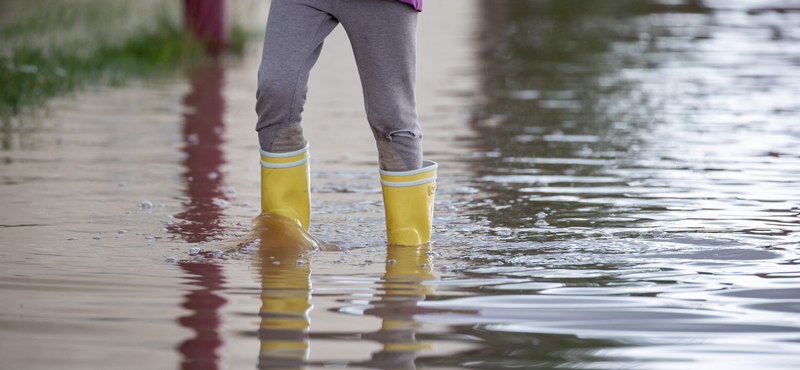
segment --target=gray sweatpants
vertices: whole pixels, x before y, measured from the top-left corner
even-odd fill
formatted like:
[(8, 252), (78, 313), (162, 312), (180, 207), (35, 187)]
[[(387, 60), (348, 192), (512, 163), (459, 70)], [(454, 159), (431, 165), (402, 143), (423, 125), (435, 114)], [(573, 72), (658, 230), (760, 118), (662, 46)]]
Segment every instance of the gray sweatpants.
[(256, 111), (258, 115), (257, 129), (261, 148), (269, 152), (285, 152), (301, 149), (305, 142), (300, 125), (310, 71), (320, 55), (324, 39), (340, 22), (343, 26), (352, 46), (361, 81), (367, 117), (377, 143), (381, 169), (392, 171), (416, 170), (422, 166), (421, 132), (417, 117), (415, 97), (417, 11), (411, 6), (396, 0), (272, 0), (266, 31), (261, 65), (258, 72), (258, 85)]

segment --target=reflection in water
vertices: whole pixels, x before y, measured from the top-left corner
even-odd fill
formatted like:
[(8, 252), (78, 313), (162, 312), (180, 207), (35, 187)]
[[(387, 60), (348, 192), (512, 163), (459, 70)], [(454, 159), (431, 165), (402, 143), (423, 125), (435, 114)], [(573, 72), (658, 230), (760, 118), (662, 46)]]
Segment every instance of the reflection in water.
[[(380, 331), (367, 333), (353, 332), (317, 334), (309, 333), (310, 324), (309, 313), (311, 309), (311, 267), (306, 258), (316, 245), (301, 240), (293, 245), (281, 242), (275, 244), (259, 241), (260, 247), (254, 262), (261, 274), (262, 292), (261, 324), (257, 334), (262, 344), (259, 355), (259, 369), (300, 369), (310, 365), (325, 365), (327, 361), (308, 363), (310, 349), (309, 340), (313, 338), (336, 340), (355, 338), (381, 343), (383, 348), (372, 355), (369, 360), (361, 362), (349, 362), (349, 366), (385, 369), (416, 369), (415, 361), (419, 352), (432, 347), (417, 340), (416, 333), (422, 326), (413, 316), (427, 312), (417, 306), (434, 292), (432, 286), (425, 283), (438, 279), (431, 271), (430, 245), (388, 247), (386, 272), (380, 282), (383, 291), (378, 301), (372, 302), (373, 307), (364, 311), (365, 315), (377, 316), (383, 320)], [(286, 226), (300, 228), (287, 219)], [(265, 224), (257, 220), (254, 224)]]
[(222, 317), (219, 311), (226, 303), (226, 299), (215, 292), (222, 290), (225, 282), (221, 265), (197, 263), (179, 263), (180, 267), (189, 275), (191, 280), (188, 284), (197, 286), (202, 289), (191, 290), (185, 297), (184, 308), (193, 311), (191, 315), (182, 317), (178, 320), (182, 326), (192, 329), (195, 333), (195, 337), (185, 341), (177, 348), (183, 356), (181, 368), (185, 370), (197, 370), (216, 369), (220, 368), (220, 355), (217, 351), (224, 343), (219, 331), (222, 323)]
[[(797, 215), (798, 147), (795, 125), (798, 110), (795, 56), (784, 39), (770, 38), (771, 30), (796, 30), (797, 13), (756, 14), (747, 10), (759, 3), (746, 0), (727, 2), (609, 0), (605, 1), (574, 0), (570, 1), (504, 1), (502, 17), (491, 11), (484, 17), (481, 34), (487, 42), (483, 54), (484, 90), (489, 99), (474, 115), (474, 127), (482, 133), (484, 153), (480, 174), (484, 189), (498, 194), (493, 203), (481, 206), (491, 222), (520, 230), (519, 236), (531, 240), (549, 240), (596, 235), (598, 228), (615, 235), (628, 233), (634, 228), (647, 230), (729, 232), (788, 236), (798, 229)], [(770, 68), (763, 67), (768, 54)]]
[(373, 354), (369, 361), (352, 365), (386, 369), (416, 369), (415, 361), (419, 351), (431, 347), (416, 340), (416, 332), (421, 329), (422, 324), (414, 320), (414, 315), (421, 313), (418, 304), (434, 293), (431, 285), (426, 285), (425, 282), (438, 279), (432, 272), (430, 243), (417, 246), (406, 246), (388, 245), (387, 250), (387, 260), (386, 271), (381, 282), (384, 291), (379, 302), (376, 302), (374, 307), (364, 311), (364, 314), (380, 317), (383, 321), (380, 331), (360, 335), (362, 339), (377, 341), (383, 345), (383, 349)]
[(259, 250), (255, 263), (261, 274), (261, 294), (262, 306), (259, 312), (261, 322), (258, 331), (258, 337), (261, 344), (259, 354), (258, 369), (303, 369), (308, 359), (309, 343), (308, 334), (311, 291), (310, 275), (311, 269), (308, 263), (298, 263), (298, 256), (308, 252), (308, 248), (285, 246), (272, 247), (264, 243)]
[(223, 142), (225, 102), (222, 92), (225, 81), (225, 71), (223, 67), (215, 65), (200, 67), (190, 73), (191, 92), (183, 99), (186, 110), (184, 117), (185, 122), (183, 131), (185, 144), (183, 150), (186, 154), (184, 179), (187, 186), (186, 193), (188, 198), (185, 202), (186, 211), (175, 215), (176, 219), (186, 221), (179, 224), (171, 225), (170, 232), (178, 234), (188, 242), (201, 242), (223, 230), (220, 224), (223, 210), (219, 203), (226, 198), (222, 189), (224, 179), (220, 169), (225, 162), (222, 146)]
[[(218, 232), (223, 209), (215, 202), (223, 197), (221, 186), (223, 180), (219, 170), (224, 161), (221, 145), (224, 126), (223, 118), (225, 103), (222, 93), (225, 71), (220, 65), (198, 67), (190, 73), (191, 92), (183, 99), (187, 112), (184, 116), (184, 151), (186, 155), (184, 177), (186, 181), (188, 199), (185, 204), (188, 210), (176, 215), (177, 219), (187, 222), (169, 225), (168, 230), (190, 242), (202, 241)], [(224, 282), (222, 267), (217, 264), (202, 263), (179, 263), (180, 267), (195, 280), (191, 284), (199, 286), (203, 289), (188, 291), (184, 307), (194, 312), (190, 315), (180, 318), (180, 324), (196, 332), (196, 337), (185, 341), (177, 348), (183, 356), (182, 369), (220, 369), (220, 357), (217, 351), (223, 344), (220, 329), (222, 322), (220, 310), (226, 303), (226, 299), (215, 292), (222, 289)]]
[(258, 332), (260, 347), (258, 365), (259, 369), (297, 369), (304, 368), (307, 362), (309, 353), (309, 336), (308, 331), (310, 323), (308, 314), (311, 309), (311, 269), (308, 260), (308, 253), (319, 249), (319, 244), (296, 222), (284, 216), (269, 214), (261, 214), (253, 220), (252, 227), (247, 239), (253, 241), (247, 248), (259, 248), (253, 262), (261, 276), (261, 297), (262, 304), (259, 314), (261, 320)]

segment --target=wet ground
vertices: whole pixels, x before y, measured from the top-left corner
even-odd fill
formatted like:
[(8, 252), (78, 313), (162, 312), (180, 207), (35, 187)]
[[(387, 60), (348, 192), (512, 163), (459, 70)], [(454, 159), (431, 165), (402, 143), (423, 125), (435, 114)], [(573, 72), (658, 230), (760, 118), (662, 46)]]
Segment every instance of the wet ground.
[(427, 156), (440, 164), (433, 242), (429, 248), (386, 248), (375, 148), (364, 118), (359, 79), (342, 29), (330, 37), (314, 74), (304, 123), (312, 154), (312, 234), (337, 251), (271, 250), (262, 242), (241, 244), (259, 207), (259, 182), (253, 106), (259, 47), (242, 61), (197, 69), (176, 80), (95, 90), (54, 101), (39, 115), (16, 118), (3, 126), (0, 205), (0, 355), (3, 368), (344, 368), (469, 368), (704, 369), (713, 367), (795, 369), (800, 361), (800, 239), (800, 129), (795, 125), (800, 115), (800, 3), (755, 1), (653, 2), (627, 1), (429, 1), (420, 19), (419, 103)]

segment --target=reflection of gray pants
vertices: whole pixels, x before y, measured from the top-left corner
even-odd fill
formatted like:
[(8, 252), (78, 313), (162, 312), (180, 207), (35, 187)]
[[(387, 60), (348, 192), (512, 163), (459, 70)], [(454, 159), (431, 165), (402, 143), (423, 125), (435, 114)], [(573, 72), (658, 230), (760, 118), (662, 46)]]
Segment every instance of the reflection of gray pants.
[(417, 117), (415, 102), (416, 35), (417, 11), (411, 6), (396, 0), (272, 0), (266, 31), (262, 60), (258, 74), (258, 87), (256, 109), (258, 116), (257, 128), (261, 149), (271, 152), (287, 152), (302, 148), (305, 141), (300, 127), (301, 115), (306, 98), (309, 74), (321, 51), (324, 38), (341, 22), (350, 40), (361, 79), (367, 117), (377, 142), (381, 167), (385, 170), (400, 171), (420, 168), (422, 164), (421, 133)]

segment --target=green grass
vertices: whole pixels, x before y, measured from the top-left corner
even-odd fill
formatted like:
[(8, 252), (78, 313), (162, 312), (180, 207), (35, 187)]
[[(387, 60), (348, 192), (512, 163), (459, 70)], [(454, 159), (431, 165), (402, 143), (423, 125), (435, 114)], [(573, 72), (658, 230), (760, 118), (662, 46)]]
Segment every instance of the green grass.
[[(107, 39), (74, 41), (67, 46), (55, 47), (35, 47), (36, 43), (18, 43), (7, 47), (0, 56), (0, 116), (18, 115), (24, 108), (38, 106), (55, 96), (76, 90), (87, 85), (98, 83), (116, 85), (122, 84), (129, 78), (147, 78), (171, 75), (182, 69), (210, 61), (210, 57), (206, 56), (201, 45), (186, 34), (178, 23), (167, 16), (162, 16), (155, 26), (135, 32), (124, 38), (113, 42)], [(242, 55), (248, 35), (240, 25), (234, 24), (231, 31), (230, 54)], [(18, 35), (29, 30), (40, 30), (43, 26), (40, 21), (29, 21), (0, 29), (0, 36)], [(76, 22), (70, 17), (62, 17), (68, 25)]]

